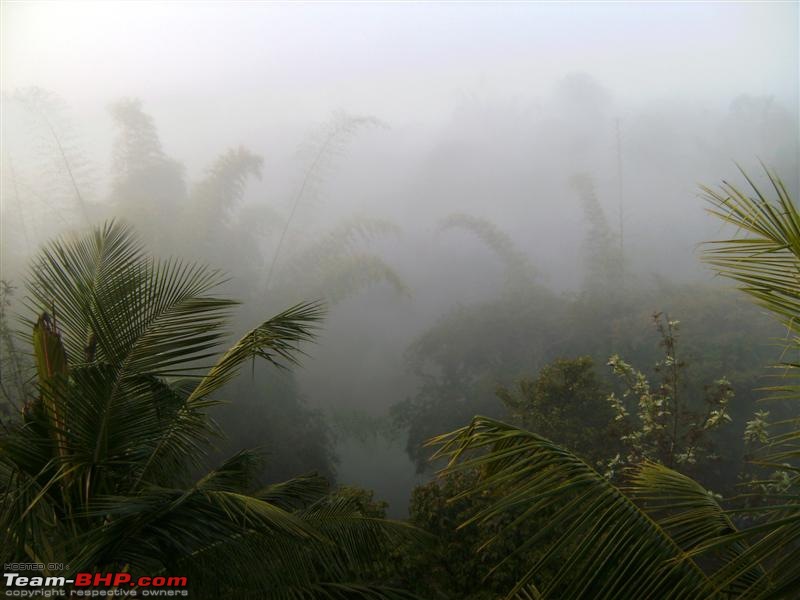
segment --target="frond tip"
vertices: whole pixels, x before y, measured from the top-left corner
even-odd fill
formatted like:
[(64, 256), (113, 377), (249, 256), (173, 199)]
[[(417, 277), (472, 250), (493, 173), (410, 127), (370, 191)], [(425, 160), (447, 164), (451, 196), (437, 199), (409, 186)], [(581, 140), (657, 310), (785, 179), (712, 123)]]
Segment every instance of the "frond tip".
[(205, 397), (232, 379), (238, 372), (241, 365), (246, 361), (257, 357), (266, 360), (276, 366), (285, 367), (290, 364), (297, 364), (299, 356), (303, 354), (299, 344), (314, 340), (314, 332), (326, 313), (326, 308), (323, 302), (308, 302), (298, 304), (269, 319), (245, 334), (223, 355), (201, 380), (190, 396), (188, 402)]
[(775, 196), (771, 199), (743, 172), (753, 195), (748, 195), (729, 182), (723, 182), (718, 191), (702, 186), (704, 198), (710, 203), (709, 213), (736, 227), (737, 237), (708, 243), (703, 257), (719, 274), (737, 281), (744, 292), (752, 296), (759, 304), (780, 316), (784, 324), (795, 334), (800, 333), (800, 287), (798, 283), (798, 265), (800, 261), (800, 213), (780, 177), (764, 168)]

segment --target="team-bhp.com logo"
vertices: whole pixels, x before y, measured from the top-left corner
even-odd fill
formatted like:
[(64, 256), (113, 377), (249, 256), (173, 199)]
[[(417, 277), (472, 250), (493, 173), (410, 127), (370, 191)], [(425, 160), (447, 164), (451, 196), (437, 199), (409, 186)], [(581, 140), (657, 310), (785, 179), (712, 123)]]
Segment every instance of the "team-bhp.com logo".
[(60, 576), (39, 576), (17, 573), (3, 573), (5, 596), (21, 598), (81, 597), (188, 597), (187, 578), (178, 576), (141, 576), (135, 577), (126, 572), (100, 573), (80, 572), (71, 578)]

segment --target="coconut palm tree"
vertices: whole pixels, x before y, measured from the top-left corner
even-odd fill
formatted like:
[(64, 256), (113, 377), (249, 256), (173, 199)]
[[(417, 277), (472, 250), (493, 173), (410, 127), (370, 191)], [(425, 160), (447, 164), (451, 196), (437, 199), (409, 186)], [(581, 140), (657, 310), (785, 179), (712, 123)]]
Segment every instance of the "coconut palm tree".
[[(798, 487), (800, 431), (797, 418), (784, 423), (784, 429), (770, 437), (759, 462), (788, 472), (785, 486), (757, 508), (723, 511), (717, 498), (692, 479), (656, 463), (643, 463), (630, 470), (624, 487), (614, 485), (573, 454), (538, 435), (486, 417), (476, 417), (469, 426), (430, 440), (438, 448), (436, 456), (449, 459), (445, 473), (476, 468), (481, 475), (476, 485), (461, 495), (484, 494), (493, 499), (467, 522), (496, 521), (513, 514), (506, 528), (484, 544), (486, 548), (523, 521), (547, 515), (546, 525), (505, 559), (529, 552), (534, 558), (507, 597), (511, 598), (671, 599), (796, 598), (800, 585), (800, 491)], [(712, 243), (704, 258), (721, 274), (738, 282), (743, 290), (779, 317), (789, 332), (789, 351), (796, 355), (800, 340), (800, 214), (779, 177), (767, 172), (774, 196), (767, 196), (750, 178), (751, 196), (725, 182), (719, 191), (703, 188), (713, 214), (738, 228), (740, 236)], [(788, 379), (771, 389), (776, 397), (797, 401), (800, 389)], [(754, 524), (740, 530), (736, 526), (739, 512), (746, 512)], [(782, 365), (788, 378), (800, 364), (796, 358)]]
[(198, 597), (319, 598), (396, 598), (408, 596), (380, 582), (386, 547), (417, 532), (402, 524), (369, 516), (354, 501), (330, 493), (321, 477), (306, 476), (260, 488), (256, 485), (258, 454), (242, 451), (210, 471), (204, 471), (204, 455), (217, 431), (207, 412), (242, 366), (258, 358), (283, 368), (297, 363), (301, 343), (311, 341), (325, 309), (318, 303), (299, 304), (255, 326), (221, 354), (229, 313), (238, 303), (215, 293), (225, 276), (203, 266), (149, 257), (128, 227), (112, 221), (81, 237), (59, 239), (43, 249), (32, 267), (28, 285), (36, 391), (17, 420), (6, 424), (0, 443), (0, 561), (41, 563), (47, 576), (82, 571), (127, 571), (134, 575), (186, 574), (193, 594)]

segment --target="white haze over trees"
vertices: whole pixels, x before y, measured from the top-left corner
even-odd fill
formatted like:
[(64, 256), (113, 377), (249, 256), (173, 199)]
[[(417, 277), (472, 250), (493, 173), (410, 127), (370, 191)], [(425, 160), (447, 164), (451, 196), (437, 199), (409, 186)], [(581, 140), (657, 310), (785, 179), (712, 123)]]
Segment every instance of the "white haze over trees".
[[(416, 341), (455, 309), (493, 300), (510, 283), (528, 282), (571, 297), (598, 288), (608, 261), (622, 265), (617, 291), (664, 281), (707, 285), (714, 278), (697, 260), (697, 245), (716, 236), (720, 225), (704, 215), (696, 186), (739, 177), (736, 163), (755, 174), (760, 161), (778, 171), (795, 198), (800, 190), (800, 46), (798, 3), (338, 3), (192, 2), (171, 3), (15, 2), (2, 5), (2, 278), (15, 283), (35, 248), (55, 234), (118, 215), (127, 218), (156, 250), (200, 259), (232, 273), (231, 292), (260, 313), (295, 301), (325, 296), (335, 301), (319, 342), (287, 388), (338, 429), (339, 478), (375, 489), (401, 514), (411, 485), (423, 480), (405, 454), (403, 434), (386, 424), (389, 408), (419, 394), (420, 378), (408, 365)], [(147, 163), (146, 176), (132, 179), (125, 152)], [(229, 416), (231, 438), (248, 428), (246, 416)], [(202, 206), (202, 218), (187, 217), (183, 206)], [(247, 431), (241, 445), (259, 444), (258, 431)], [(359, 439), (364, 430), (381, 432), (378, 440)]]

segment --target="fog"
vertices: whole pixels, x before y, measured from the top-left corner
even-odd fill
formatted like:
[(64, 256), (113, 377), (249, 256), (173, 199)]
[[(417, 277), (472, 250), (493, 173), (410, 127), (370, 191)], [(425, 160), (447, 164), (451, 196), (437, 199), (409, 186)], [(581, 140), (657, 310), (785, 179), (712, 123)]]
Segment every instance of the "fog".
[[(15, 2), (2, 6), (2, 278), (22, 289), (25, 265), (41, 243), (58, 234), (119, 217), (132, 224), (155, 253), (206, 262), (232, 274), (225, 291), (246, 304), (235, 332), (298, 301), (325, 298), (331, 308), (318, 338), (293, 374), (242, 375), (219, 418), (233, 447), (264, 444), (283, 465), (267, 477), (320, 469), (343, 483), (370, 488), (390, 503), (390, 514), (405, 516), (410, 489), (432, 477), (413, 450), (420, 437), (465, 424), (458, 409), (436, 404), (440, 422), (419, 411), (432, 432), (396, 416), (405, 400), (414, 405), (449, 368), (441, 355), (463, 351), (464, 390), (465, 414), (494, 410), (493, 386), (533, 376), (552, 358), (591, 354), (602, 371), (604, 357), (627, 348), (645, 365), (659, 345), (647, 316), (654, 311), (676, 312), (699, 353), (746, 331), (772, 332), (758, 310), (741, 305), (699, 260), (701, 242), (719, 237), (721, 224), (707, 215), (697, 186), (744, 181), (737, 165), (763, 183), (761, 163), (777, 171), (795, 198), (800, 190), (800, 35), (797, 3), (246, 3), (139, 3)], [(587, 299), (598, 310), (580, 309), (602, 332), (584, 330), (570, 311), (529, 326), (493, 314), (517, 301), (550, 314)], [(288, 421), (253, 411), (253, 389), (278, 389), (279, 408)], [(227, 150), (240, 148), (225, 188), (215, 188), (209, 169)], [(597, 252), (620, 248), (613, 282)], [(698, 360), (717, 377), (739, 364)], [(305, 421), (292, 433), (294, 409)], [(772, 353), (763, 339), (759, 357)], [(747, 381), (737, 393), (748, 400)]]

